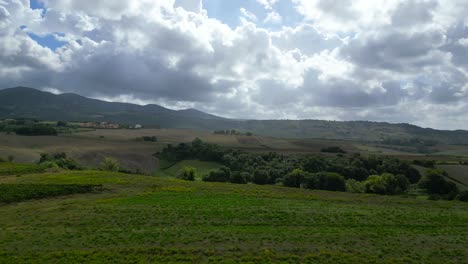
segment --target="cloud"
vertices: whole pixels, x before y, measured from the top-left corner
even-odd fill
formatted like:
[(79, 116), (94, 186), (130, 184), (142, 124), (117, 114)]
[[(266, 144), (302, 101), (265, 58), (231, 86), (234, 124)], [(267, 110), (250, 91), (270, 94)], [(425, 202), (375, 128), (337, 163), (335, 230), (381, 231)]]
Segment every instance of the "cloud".
[(274, 11), (270, 12), (269, 12), (263, 22), (266, 23), (277, 24), (281, 24), (282, 22), (282, 16), (276, 12)]
[(258, 19), (256, 15), (251, 12), (248, 11), (244, 8), (240, 8), (241, 15), (245, 18), (251, 21), (257, 21)]
[(274, 6), (278, 1), (279, 0), (255, 0), (260, 4), (264, 7), (264, 8), (268, 10), (272, 10)]
[[(192, 107), (224, 116), (240, 118), (307, 118), (343, 120), (365, 119), (398, 122), (414, 122), (420, 125), (442, 128), (466, 128), (468, 112), (468, 40), (468, 0), (445, 1), (437, 0), (353, 1), (307, 0), (260, 0), (239, 10), (242, 22), (235, 27), (227, 25), (221, 17), (212, 18), (200, 0), (121, 0), (109, 1), (43, 0), (48, 12), (32, 10), (26, 0), (0, 0), (0, 87), (24, 85), (55, 91), (73, 92), (92, 97), (137, 103), (152, 102), (174, 107)], [(54, 50), (40, 45), (27, 34), (42, 36), (56, 35), (65, 45)], [(280, 8), (288, 4), (294, 6), (297, 14), (286, 14)], [(302, 17), (298, 23), (288, 23), (290, 15)]]

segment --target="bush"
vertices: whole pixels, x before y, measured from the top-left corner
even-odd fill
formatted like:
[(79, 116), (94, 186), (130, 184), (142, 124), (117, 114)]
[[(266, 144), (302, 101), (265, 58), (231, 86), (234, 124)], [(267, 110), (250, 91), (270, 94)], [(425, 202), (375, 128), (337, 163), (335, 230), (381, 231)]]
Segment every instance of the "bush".
[(401, 175), (394, 175), (389, 173), (385, 173), (381, 175), (372, 175), (364, 182), (365, 192), (378, 194), (385, 195), (389, 195), (402, 193), (409, 187), (409, 182), (407, 178)]
[(228, 182), (230, 181), (231, 173), (230, 169), (226, 167), (223, 167), (218, 170), (214, 171), (211, 171), (208, 175), (204, 176), (202, 180), (204, 181), (211, 182)]
[(304, 181), (304, 179), (310, 174), (300, 169), (296, 169), (294, 170), (283, 177), (283, 181), (282, 181), (284, 186), (291, 187), (299, 188)]
[(68, 157), (67, 157), (66, 153), (62, 152), (58, 153), (49, 154), (45, 153), (42, 153), (38, 164), (42, 164), (48, 162), (54, 163), (59, 167), (64, 169), (75, 170), (81, 169), (80, 168), (76, 161)]
[(251, 176), (250, 174), (246, 172), (241, 172), (237, 171), (233, 173), (232, 173), (230, 178), (230, 182), (232, 183), (241, 184), (246, 184), (251, 180)]
[(346, 190), (347, 192), (358, 193), (364, 193), (365, 191), (365, 187), (364, 183), (358, 181), (353, 179), (349, 179), (345, 181)]
[(458, 189), (454, 183), (446, 181), (445, 178), (448, 175), (445, 171), (437, 169), (430, 169), (423, 178), (419, 181), (418, 186), (423, 189), (426, 189), (429, 194), (448, 195), (449, 197), (454, 196), (453, 193), (458, 193)]
[(57, 130), (54, 128), (49, 126), (43, 125), (34, 125), (30, 126), (26, 126), (20, 127), (15, 130), (16, 134), (21, 135), (28, 136), (32, 136), (51, 135), (57, 135)]
[(253, 178), (253, 183), (261, 185), (264, 185), (268, 183), (270, 179), (269, 175), (267, 170), (263, 169), (258, 169), (254, 171)]
[(178, 173), (177, 178), (180, 179), (188, 181), (194, 181), (198, 173), (197, 172), (195, 168), (191, 167), (184, 167), (183, 170), (182, 170)]
[(14, 157), (13, 155), (9, 155), (8, 157), (8, 161), (11, 162), (13, 162), (15, 158)]
[(320, 173), (315, 173), (307, 175), (301, 185), (305, 188), (310, 189), (326, 190), (333, 191), (344, 191), (346, 190), (344, 177), (337, 173), (323, 172), (318, 172)]
[(105, 171), (118, 172), (120, 168), (120, 166), (118, 162), (114, 159), (109, 157), (106, 157), (101, 164), (100, 168)]

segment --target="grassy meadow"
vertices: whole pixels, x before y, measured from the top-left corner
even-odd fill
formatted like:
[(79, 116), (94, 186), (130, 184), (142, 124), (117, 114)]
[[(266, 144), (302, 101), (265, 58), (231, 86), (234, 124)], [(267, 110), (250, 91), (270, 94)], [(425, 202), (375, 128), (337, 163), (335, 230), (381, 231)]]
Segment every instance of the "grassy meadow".
[[(241, 185), (195, 181), (188, 182), (165, 177), (144, 176), (98, 171), (57, 171), (48, 172), (0, 175), (0, 186), (49, 186), (100, 185), (103, 189), (98, 192), (69, 194), (39, 199), (27, 199), (20, 202), (0, 204), (0, 263), (239, 263), (464, 263), (468, 257), (468, 204), (460, 202), (436, 201), (414, 198), (306, 190), (275, 186)], [(184, 165), (201, 165), (188, 160)], [(215, 164), (200, 164), (208, 169)]]

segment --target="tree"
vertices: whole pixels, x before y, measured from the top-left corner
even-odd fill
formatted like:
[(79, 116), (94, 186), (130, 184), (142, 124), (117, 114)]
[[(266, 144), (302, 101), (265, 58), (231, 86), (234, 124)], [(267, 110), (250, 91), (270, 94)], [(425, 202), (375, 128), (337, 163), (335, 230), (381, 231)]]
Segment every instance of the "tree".
[(251, 177), (249, 173), (245, 172), (235, 171), (237, 172), (232, 173), (231, 175), (230, 182), (233, 183), (241, 184), (245, 184), (249, 182)]
[(320, 173), (315, 173), (307, 175), (304, 180), (302, 184), (303, 187), (309, 189), (329, 190), (332, 191), (344, 191), (346, 190), (344, 177), (337, 173), (325, 172), (318, 172)]
[(196, 169), (192, 167), (185, 167), (178, 173), (177, 178), (180, 179), (190, 181), (194, 181), (198, 174)]
[(363, 183), (358, 181), (354, 179), (349, 179), (345, 181), (346, 190), (347, 192), (358, 193), (364, 193), (365, 191), (365, 187)]
[(118, 172), (120, 168), (119, 164), (115, 159), (108, 157), (106, 157), (101, 164), (101, 169), (105, 171), (107, 171)]
[(267, 170), (263, 169), (258, 169), (254, 171), (253, 180), (254, 183), (256, 184), (263, 185), (268, 183), (270, 178)]
[(41, 153), (40, 156), (39, 164), (43, 164), (47, 163), (49, 167), (55, 167), (54, 164), (58, 167), (65, 169), (73, 170), (77, 170), (81, 168), (80, 167), (76, 161), (71, 158), (70, 158), (63, 152), (59, 152), (57, 153)]
[(310, 174), (300, 169), (294, 169), (294, 170), (283, 177), (283, 185), (288, 187), (292, 187), (299, 188), (302, 183), (303, 183), (305, 178)]
[(230, 181), (231, 173), (230, 169), (226, 167), (221, 167), (221, 168), (215, 171), (211, 171), (208, 175), (204, 176), (202, 180), (204, 181), (211, 182), (228, 182)]
[(454, 183), (446, 181), (445, 178), (448, 175), (445, 171), (437, 169), (429, 169), (424, 177), (419, 181), (418, 186), (423, 189), (426, 189), (429, 194), (445, 195), (454, 196), (458, 193), (458, 189)]
[(385, 173), (381, 175), (371, 175), (364, 183), (366, 193), (374, 193), (384, 195), (389, 195), (401, 193), (407, 189), (409, 185), (409, 182), (407, 178), (401, 175), (394, 175), (389, 173)]

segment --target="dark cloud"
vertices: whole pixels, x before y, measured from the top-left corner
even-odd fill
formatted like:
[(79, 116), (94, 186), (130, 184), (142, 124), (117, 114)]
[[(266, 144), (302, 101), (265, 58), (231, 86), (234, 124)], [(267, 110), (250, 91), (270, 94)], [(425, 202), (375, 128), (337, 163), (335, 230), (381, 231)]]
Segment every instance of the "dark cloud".
[[(158, 102), (166, 106), (193, 107), (220, 115), (242, 118), (294, 118), (361, 119), (415, 122), (422, 124), (458, 127), (461, 121), (452, 116), (468, 114), (468, 59), (468, 32), (466, 14), (468, 4), (466, 0), (443, 1), (439, 0), (353, 1), (291, 0), (305, 20), (297, 25), (284, 25), (273, 31), (244, 20), (234, 29), (221, 21), (213, 19), (204, 11), (200, 0), (155, 1), (129, 0), (62, 1), (45, 0), (48, 11), (43, 18), (39, 10), (31, 10), (26, 1), (0, 0), (0, 86), (5, 87), (20, 85), (53, 89), (101, 98), (124, 98), (138, 102)], [(28, 36), (27, 32), (43, 35), (59, 32), (66, 45), (53, 51), (38, 44)], [(423, 111), (431, 111), (431, 115), (420, 116)]]

